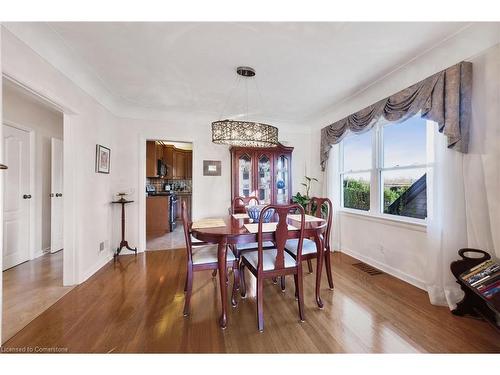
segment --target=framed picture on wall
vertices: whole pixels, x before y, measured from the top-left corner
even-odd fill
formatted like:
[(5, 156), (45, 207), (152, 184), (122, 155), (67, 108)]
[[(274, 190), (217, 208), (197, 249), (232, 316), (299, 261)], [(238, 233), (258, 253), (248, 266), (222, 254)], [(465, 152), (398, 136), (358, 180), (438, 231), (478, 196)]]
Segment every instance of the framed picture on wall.
[(96, 173), (102, 173), (109, 174), (110, 172), (110, 149), (101, 145), (96, 145)]
[(205, 160), (203, 162), (203, 175), (206, 176), (221, 176), (221, 161)]

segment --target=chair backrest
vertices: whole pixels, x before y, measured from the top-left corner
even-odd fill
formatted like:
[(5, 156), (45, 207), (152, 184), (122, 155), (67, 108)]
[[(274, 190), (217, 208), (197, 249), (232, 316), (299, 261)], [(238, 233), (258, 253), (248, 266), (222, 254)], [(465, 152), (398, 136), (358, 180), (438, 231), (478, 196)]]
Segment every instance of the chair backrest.
[(247, 206), (251, 204), (251, 202), (255, 202), (256, 205), (258, 205), (259, 201), (257, 197), (255, 196), (244, 197), (238, 196), (239, 197), (235, 197), (232, 201), (231, 210), (231, 214), (242, 213), (246, 213), (245, 208)]
[[(263, 268), (263, 220), (266, 211), (273, 209), (278, 219), (278, 221), (275, 233), (275, 245), (277, 250), (275, 266), (274, 270), (277, 270), (285, 268), (284, 261), (285, 243), (290, 238), (295, 238), (297, 231), (299, 235), (296, 261), (296, 265), (301, 265), (301, 260), (302, 248), (304, 233), (305, 215), (303, 207), (297, 204), (293, 204), (289, 205), (268, 205), (261, 210), (258, 226), (258, 272), (262, 272)], [(289, 213), (294, 213), (298, 211), (301, 216), (300, 228), (297, 230), (288, 230), (288, 222), (287, 218)]]
[(184, 233), (186, 246), (187, 256), (188, 262), (192, 262), (192, 252), (191, 231), (191, 227), (192, 223), (190, 222), (189, 222), (186, 204), (185, 200), (182, 200), (181, 207), (181, 216), (183, 224)]
[[(327, 222), (327, 226), (326, 231), (324, 237), (324, 245), (329, 251), (330, 245), (330, 236), (332, 224), (333, 208), (332, 202), (329, 198), (325, 198), (313, 197), (310, 202), (311, 209), (314, 208), (314, 212), (311, 213), (317, 217), (325, 219)], [(323, 215), (322, 208), (326, 203), (327, 211), (326, 215), (327, 216)]]

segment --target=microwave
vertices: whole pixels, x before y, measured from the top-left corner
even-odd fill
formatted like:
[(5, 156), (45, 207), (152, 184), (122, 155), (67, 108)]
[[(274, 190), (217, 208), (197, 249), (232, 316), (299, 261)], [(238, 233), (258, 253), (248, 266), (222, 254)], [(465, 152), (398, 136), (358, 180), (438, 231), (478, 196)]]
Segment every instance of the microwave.
[(157, 164), (157, 172), (159, 177), (163, 177), (167, 175), (167, 166), (166, 164), (163, 160), (159, 159), (158, 159)]

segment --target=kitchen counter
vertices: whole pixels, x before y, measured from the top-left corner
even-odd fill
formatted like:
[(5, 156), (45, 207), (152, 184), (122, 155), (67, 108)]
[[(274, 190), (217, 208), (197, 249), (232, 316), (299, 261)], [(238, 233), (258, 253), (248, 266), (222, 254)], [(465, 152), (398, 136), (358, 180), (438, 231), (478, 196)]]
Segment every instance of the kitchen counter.
[(190, 191), (175, 191), (174, 193), (177, 195), (192, 195), (192, 192)]
[(157, 195), (153, 196), (146, 196), (146, 233), (148, 237), (154, 236), (158, 236), (170, 232), (169, 216), (170, 200), (169, 195)]
[(151, 192), (147, 194), (148, 197), (163, 196), (169, 196), (173, 194), (171, 192), (161, 191), (159, 192)]
[(168, 191), (170, 192), (164, 191), (158, 191), (160, 192), (156, 192), (148, 193), (147, 197), (164, 196), (169, 196), (173, 194), (178, 195), (192, 195), (192, 192), (190, 191)]

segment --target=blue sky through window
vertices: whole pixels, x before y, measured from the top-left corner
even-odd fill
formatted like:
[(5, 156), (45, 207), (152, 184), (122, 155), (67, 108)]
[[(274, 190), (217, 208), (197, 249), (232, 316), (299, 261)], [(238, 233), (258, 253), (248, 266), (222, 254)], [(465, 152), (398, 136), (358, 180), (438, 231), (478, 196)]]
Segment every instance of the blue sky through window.
[(427, 157), (426, 154), (426, 120), (419, 116), (415, 116), (402, 123), (392, 124), (384, 126), (383, 134), (384, 150), (384, 168), (399, 166), (418, 164), (426, 164)]
[[(384, 168), (399, 166), (418, 164), (426, 164), (427, 159), (426, 152), (426, 136), (427, 128), (426, 121), (418, 115), (409, 119), (402, 123), (394, 123), (386, 125), (383, 129), (384, 157)], [(344, 171), (367, 170), (372, 168), (372, 130), (362, 134), (350, 134), (343, 140), (344, 146)]]
[(372, 131), (361, 134), (350, 134), (343, 140), (344, 144), (344, 153), (343, 151), (344, 159), (344, 171), (367, 170), (372, 169)]

